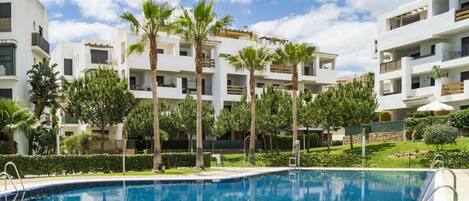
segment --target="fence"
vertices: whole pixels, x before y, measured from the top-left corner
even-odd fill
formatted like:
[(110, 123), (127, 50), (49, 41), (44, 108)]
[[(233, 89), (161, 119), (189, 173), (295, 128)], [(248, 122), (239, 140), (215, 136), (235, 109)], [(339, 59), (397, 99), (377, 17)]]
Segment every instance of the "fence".
[(345, 128), (345, 134), (348, 135), (354, 135), (361, 134), (362, 130), (362, 128), (366, 128), (366, 132), (369, 133), (390, 132), (396, 132), (403, 131), (405, 130), (404, 121), (390, 121), (388, 122), (374, 122), (369, 124), (365, 124), (353, 126), (348, 128)]

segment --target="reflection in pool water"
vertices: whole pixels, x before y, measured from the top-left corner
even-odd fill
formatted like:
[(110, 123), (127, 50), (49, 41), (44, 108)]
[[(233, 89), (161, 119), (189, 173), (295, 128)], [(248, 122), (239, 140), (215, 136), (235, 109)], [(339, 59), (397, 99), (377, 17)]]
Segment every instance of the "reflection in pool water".
[(335, 201), (417, 201), (427, 176), (427, 172), (373, 172), (351, 171), (300, 171), (293, 174), (283, 172), (248, 178), (222, 181), (213, 183), (209, 182), (158, 182), (154, 181), (138, 182), (113, 182), (56, 186), (26, 193), (26, 200), (57, 201), (147, 201), (153, 200), (164, 201), (197, 201), (220, 200), (224, 201), (251, 200), (261, 201), (288, 200)]

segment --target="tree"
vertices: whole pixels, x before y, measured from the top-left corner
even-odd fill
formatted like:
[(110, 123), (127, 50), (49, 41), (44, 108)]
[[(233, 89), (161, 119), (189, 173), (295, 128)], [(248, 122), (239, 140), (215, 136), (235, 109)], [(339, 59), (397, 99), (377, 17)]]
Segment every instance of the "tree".
[(424, 140), (426, 144), (436, 145), (437, 150), (441, 150), (445, 144), (449, 144), (451, 143), (455, 144), (458, 136), (458, 132), (456, 128), (446, 125), (434, 125), (425, 129)]
[(312, 92), (308, 91), (305, 93), (300, 95), (298, 103), (298, 124), (302, 126), (306, 129), (307, 141), (307, 150), (309, 153), (310, 141), (310, 136), (309, 129), (313, 127), (314, 125), (314, 120), (313, 116), (315, 115), (315, 109), (313, 106), (312, 102), (313, 98), (311, 93)]
[(450, 125), (454, 127), (459, 129), (460, 132), (469, 129), (469, 109), (464, 109), (466, 110), (461, 110), (453, 113), (448, 116), (449, 119), (448, 120)]
[(18, 131), (22, 132), (29, 133), (38, 128), (39, 124), (33, 113), (29, 112), (29, 108), (21, 106), (19, 103), (10, 100), (4, 99), (0, 99), (0, 131), (5, 133), (7, 136), (7, 141), (8, 145), (7, 152), (9, 154), (15, 154), (16, 152), (14, 140), (14, 132)]
[(281, 66), (285, 66), (292, 69), (292, 83), (291, 87), (292, 93), (292, 127), (293, 135), (292, 144), (294, 144), (298, 137), (297, 106), (298, 108), (297, 101), (298, 79), (298, 67), (300, 64), (304, 64), (312, 60), (312, 55), (315, 51), (315, 48), (310, 45), (306, 43), (299, 44), (287, 43), (283, 47), (279, 48), (275, 51), (274, 61), (274, 65)]
[(101, 152), (104, 152), (104, 141), (106, 133), (105, 132), (106, 127), (122, 123), (124, 118), (130, 111), (135, 101), (133, 95), (128, 89), (128, 84), (126, 80), (120, 79), (116, 72), (111, 69), (99, 69), (73, 82), (65, 82), (67, 101), (66, 111), (83, 123), (90, 124), (100, 129), (100, 134), (102, 135), (101, 144)]
[[(355, 125), (359, 125), (369, 123), (374, 120), (378, 118), (376, 111), (378, 106), (376, 94), (374, 92), (374, 76), (371, 72), (370, 74), (364, 75), (361, 80), (354, 79), (351, 83), (344, 84), (338, 86), (338, 90), (334, 91), (339, 94), (337, 95), (340, 105), (341, 115), (336, 118), (341, 119), (342, 127), (350, 127)], [(350, 146), (353, 150), (353, 136), (349, 134), (350, 140)]]
[[(167, 2), (162, 3), (158, 3), (152, 0), (145, 0), (142, 2), (143, 18), (140, 23), (132, 13), (128, 12), (123, 13), (120, 17), (131, 25), (132, 29), (138, 34), (141, 30), (143, 33), (137, 43), (128, 47), (128, 56), (136, 52), (142, 54), (149, 43), (150, 49), (149, 56), (151, 73), (152, 89), (152, 100), (154, 106), (158, 106), (157, 83), (157, 62), (158, 58), (157, 49), (158, 47), (157, 40), (159, 32), (170, 32), (173, 25), (169, 18), (173, 15), (174, 8), (170, 7)], [(156, 172), (162, 171), (161, 147), (160, 144), (160, 132), (158, 116), (159, 112), (157, 107), (153, 107), (153, 122), (154, 144), (154, 158), (153, 171)]]
[(339, 94), (336, 88), (331, 88), (326, 91), (319, 93), (317, 97), (313, 100), (312, 106), (315, 110), (315, 115), (313, 116), (314, 124), (326, 131), (327, 138), (326, 140), (328, 153), (330, 153), (330, 147), (331, 143), (330, 139), (331, 131), (335, 130), (341, 126), (341, 123), (339, 118), (341, 114), (340, 108), (341, 106)]
[(245, 91), (243, 91), (243, 95), (241, 96), (241, 100), (238, 102), (233, 103), (231, 110), (231, 125), (232, 131), (242, 133), (244, 138), (249, 131), (250, 129), (250, 114), (251, 116), (249, 103), (247, 101), (247, 95)]
[[(261, 93), (260, 98), (257, 102), (257, 112), (258, 110), (256, 129), (263, 137), (265, 146), (267, 143), (265, 137), (268, 136), (269, 138), (270, 151), (273, 153), (273, 147), (275, 139), (278, 135), (280, 130), (285, 130), (290, 128), (292, 122), (291, 109), (291, 96), (286, 92), (280, 90), (276, 90), (271, 86), (267, 87), (269, 88), (264, 89), (262, 95)], [(279, 153), (278, 146), (277, 147), (277, 153)]]
[[(28, 135), (29, 150), (29, 154), (32, 154), (33, 146), (33, 142), (36, 141), (39, 143), (39, 153), (45, 153), (40, 150), (52, 150), (55, 146), (55, 140), (58, 130), (58, 123), (54, 123), (53, 118), (57, 115), (57, 111), (59, 107), (59, 101), (61, 98), (61, 87), (59, 82), (58, 71), (55, 70), (57, 64), (50, 65), (49, 60), (43, 58), (43, 61), (32, 66), (32, 69), (27, 72), (29, 77), (28, 82), (31, 87), (31, 101), (34, 105), (34, 113), (36, 118), (43, 121), (41, 122), (42, 128)], [(47, 114), (46, 111), (55, 112)], [(47, 111), (46, 108), (50, 108)]]
[(196, 52), (195, 65), (196, 63), (196, 77), (197, 99), (197, 112), (196, 135), (197, 137), (196, 142), (197, 146), (196, 167), (200, 169), (204, 169), (202, 134), (203, 129), (202, 126), (202, 83), (203, 61), (203, 44), (207, 41), (209, 36), (218, 33), (228, 26), (229, 26), (232, 21), (232, 17), (228, 16), (218, 19), (216, 14), (213, 10), (214, 4), (213, 2), (207, 2), (204, 0), (199, 0), (196, 4), (193, 10), (191, 11), (184, 9), (182, 14), (176, 21), (176, 32), (182, 35), (187, 40), (192, 41), (195, 46)]
[[(147, 137), (153, 137), (153, 103), (150, 101), (144, 101), (139, 103), (136, 107), (132, 109), (125, 119), (124, 124), (124, 128), (128, 131), (129, 136), (134, 137), (144, 136)], [(160, 118), (159, 116), (160, 121), (165, 122), (170, 121), (165, 119), (169, 118), (168, 114), (169, 112), (169, 107), (165, 106), (161, 101), (159, 104)], [(161, 125), (162, 129), (167, 131), (163, 133), (167, 133), (169, 130), (164, 128), (166, 127)], [(169, 136), (165, 135), (161, 137), (166, 140)]]
[(255, 71), (262, 71), (268, 65), (270, 65), (272, 57), (269, 51), (264, 47), (260, 48), (256, 48), (249, 46), (239, 51), (238, 55), (232, 56), (228, 56), (226, 59), (230, 64), (234, 66), (236, 70), (241, 71), (245, 70), (249, 71), (249, 83), (251, 103), (250, 106), (251, 115), (250, 132), (250, 138), (249, 155), (248, 160), (251, 165), (255, 165), (255, 160), (256, 134), (256, 110), (255, 77)]

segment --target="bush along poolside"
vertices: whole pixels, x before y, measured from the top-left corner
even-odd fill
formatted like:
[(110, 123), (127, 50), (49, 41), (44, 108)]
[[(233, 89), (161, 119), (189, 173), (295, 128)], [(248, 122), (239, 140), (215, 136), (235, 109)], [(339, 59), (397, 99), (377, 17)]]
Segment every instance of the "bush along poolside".
[[(360, 167), (362, 164), (362, 158), (360, 155), (348, 154), (334, 154), (320, 153), (322, 154), (314, 153), (306, 153), (308, 154), (302, 153), (300, 161), (302, 167)], [(274, 155), (262, 155), (264, 163), (265, 161), (265, 166), (272, 167), (286, 167), (289, 165), (288, 162), (292, 154), (281, 154), (277, 155), (273, 154)]]
[(425, 154), (418, 157), (419, 161), (420, 164), (425, 167), (430, 167), (431, 164), (436, 154), (439, 154), (443, 156), (444, 160), (444, 165), (446, 168), (465, 169), (469, 168), (469, 151), (461, 151), (458, 150), (454, 151), (441, 151), (436, 153), (434, 152), (429, 152)]
[[(122, 172), (122, 155), (92, 155), (70, 156), (30, 156), (8, 155), (0, 156), (0, 167), (3, 167), (7, 162), (11, 161), (16, 164), (17, 167), (21, 176), (28, 175), (62, 175), (84, 173), (118, 173)], [(164, 168), (195, 167), (196, 158), (195, 155), (170, 153), (172, 154), (162, 154), (162, 160)], [(131, 155), (126, 157), (126, 171), (142, 171), (151, 170), (153, 166), (153, 155)], [(205, 155), (204, 158), (206, 167), (210, 167), (210, 155)], [(13, 168), (8, 168), (8, 174), (15, 175)]]

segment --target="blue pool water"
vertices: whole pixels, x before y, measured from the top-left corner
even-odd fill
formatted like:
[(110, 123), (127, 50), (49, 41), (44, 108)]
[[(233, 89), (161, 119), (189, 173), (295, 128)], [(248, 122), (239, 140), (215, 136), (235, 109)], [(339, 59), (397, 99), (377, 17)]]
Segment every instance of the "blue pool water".
[(33, 190), (26, 193), (24, 200), (55, 201), (165, 201), (207, 201), (211, 200), (232, 201), (245, 200), (268, 201), (298, 200), (319, 201), (417, 201), (421, 192), (428, 174), (424, 172), (391, 172), (347, 171), (299, 171), (292, 174), (285, 172), (275, 173), (259, 176), (227, 180), (217, 182), (207, 181), (159, 181), (129, 181), (90, 183), (54, 186)]

